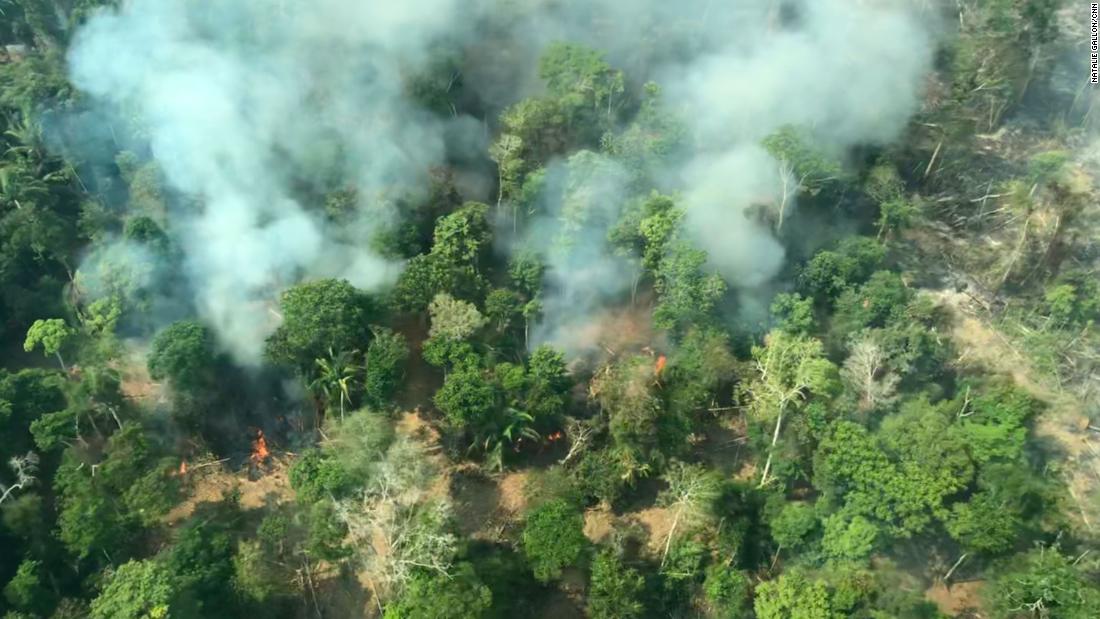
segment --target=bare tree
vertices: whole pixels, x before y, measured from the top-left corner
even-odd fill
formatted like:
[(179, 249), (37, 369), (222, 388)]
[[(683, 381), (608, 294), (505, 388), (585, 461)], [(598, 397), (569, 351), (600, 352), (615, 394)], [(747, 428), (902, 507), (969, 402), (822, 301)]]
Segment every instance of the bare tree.
[(570, 442), (570, 447), (568, 452), (558, 463), (562, 465), (566, 464), (586, 450), (594, 433), (594, 429), (590, 423), (571, 417), (566, 417), (565, 434)]
[(428, 489), (435, 472), (423, 450), (409, 440), (399, 440), (389, 450), (359, 497), (336, 502), (336, 514), (348, 529), (348, 538), (371, 581), (377, 598), (386, 599), (398, 594), (415, 570), (429, 570), (449, 574), (457, 546), (457, 537), (447, 529), (452, 509), (447, 501), (429, 496)]
[(0, 506), (10, 497), (13, 496), (16, 490), (21, 491), (33, 484), (36, 480), (35, 476), (39, 460), (38, 456), (33, 452), (28, 452), (23, 456), (15, 456), (10, 459), (8, 465), (15, 474), (16, 480), (13, 484), (7, 485), (0, 483)]
[(711, 508), (720, 491), (719, 479), (703, 466), (673, 462), (666, 473), (662, 477), (669, 486), (659, 498), (659, 502), (673, 511), (673, 521), (667, 534), (662, 559), (663, 566), (674, 538), (681, 529), (698, 525), (712, 518)]
[(888, 357), (877, 342), (870, 336), (865, 336), (851, 343), (848, 359), (846, 359), (840, 372), (841, 377), (849, 387), (859, 394), (859, 406), (861, 410), (867, 411), (892, 402), (896, 397), (896, 389), (901, 377), (887, 368)]

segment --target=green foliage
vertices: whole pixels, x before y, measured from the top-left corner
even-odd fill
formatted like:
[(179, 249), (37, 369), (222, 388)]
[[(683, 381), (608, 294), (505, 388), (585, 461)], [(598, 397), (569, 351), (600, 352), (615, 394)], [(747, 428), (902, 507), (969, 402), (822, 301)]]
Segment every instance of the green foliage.
[(491, 233), (487, 219), (488, 206), (482, 203), (468, 202), (454, 212), (440, 219), (435, 226), (432, 254), (438, 256), (448, 265), (464, 267), (477, 268), (483, 251), (491, 240)]
[(288, 583), (281, 582), (281, 576), (272, 559), (270, 559), (259, 541), (241, 541), (233, 558), (233, 584), (237, 592), (246, 598), (261, 604), (278, 596), (287, 593)]
[(630, 481), (647, 475), (655, 465), (660, 465), (673, 449), (664, 449), (677, 445), (670, 437), (667, 445), (662, 444), (662, 427), (675, 422), (666, 415), (663, 404), (655, 392), (652, 358), (640, 355), (619, 360), (616, 364), (597, 375), (593, 380), (590, 391), (608, 418), (608, 426), (614, 445), (613, 451), (625, 480)]
[(974, 461), (981, 464), (997, 459), (1014, 460), (1022, 456), (1027, 435), (1026, 423), (1037, 411), (1037, 403), (1026, 393), (1008, 383), (1000, 383), (983, 390), (971, 399), (969, 386), (958, 404), (959, 421), (955, 428), (961, 440), (965, 442)]
[(422, 254), (414, 257), (408, 262), (398, 279), (391, 294), (392, 302), (397, 310), (405, 312), (420, 312), (425, 310), (435, 295), (442, 291), (454, 291), (459, 288), (462, 277), (459, 272), (445, 262), (440, 256), (433, 254)]
[(800, 272), (798, 279), (800, 291), (806, 296), (812, 298), (818, 303), (831, 303), (846, 288), (862, 284), (880, 267), (885, 255), (885, 249), (874, 240), (866, 237), (850, 237), (840, 242), (835, 249), (820, 251), (809, 260)]
[(881, 327), (901, 318), (909, 303), (913, 297), (913, 293), (898, 274), (890, 271), (877, 271), (857, 289), (849, 289), (843, 292), (836, 302), (836, 310), (833, 320), (833, 330), (837, 339), (841, 340), (861, 329)]
[(295, 491), (298, 500), (304, 504), (312, 504), (329, 497), (338, 496), (351, 488), (351, 480), (346, 470), (332, 458), (327, 456), (321, 450), (311, 449), (295, 459), (290, 468), (288, 475), (291, 486)]
[(449, 422), (459, 428), (476, 427), (489, 420), (498, 407), (498, 392), (496, 386), (487, 378), (482, 370), (473, 365), (463, 365), (447, 375), (443, 384), (434, 396), (433, 401), (446, 416)]
[(730, 350), (728, 337), (724, 331), (712, 328), (691, 328), (668, 359), (667, 366), (659, 378), (666, 384), (668, 409), (673, 415), (684, 417), (695, 416), (704, 410), (717, 395), (721, 386), (731, 380), (736, 362)]
[(1013, 619), (1044, 617), (1064, 619), (1084, 619), (1100, 615), (1100, 590), (1056, 547), (1040, 547), (1006, 560), (999, 565), (987, 590), (987, 597), (997, 616)]
[(887, 161), (883, 160), (876, 164), (868, 173), (864, 183), (864, 190), (875, 202), (879, 204), (904, 197), (905, 191), (904, 183), (899, 174), (896, 167)]
[(909, 405), (908, 411), (887, 420), (880, 442), (863, 427), (850, 422), (838, 421), (821, 443), (814, 457), (814, 485), (833, 500), (841, 500), (850, 517), (860, 515), (886, 524), (891, 535), (909, 537), (922, 531), (938, 516), (946, 516), (945, 500), (969, 485), (973, 475), (973, 468), (962, 443), (945, 436), (950, 418), (926, 404)]
[(597, 554), (592, 563), (589, 590), (587, 597), (587, 614), (593, 619), (631, 619), (645, 616), (645, 608), (642, 600), (645, 581), (642, 575), (636, 570), (626, 566), (608, 549)]
[(48, 607), (51, 594), (42, 583), (41, 574), (42, 564), (37, 560), (24, 559), (19, 565), (15, 574), (3, 589), (3, 596), (12, 607), (28, 612), (41, 612)]
[(588, 543), (583, 532), (584, 522), (582, 513), (574, 506), (562, 499), (554, 499), (534, 508), (527, 516), (522, 537), (523, 548), (536, 578), (544, 582), (560, 577), (562, 569), (576, 564)]
[(179, 594), (168, 568), (155, 560), (129, 561), (120, 566), (110, 575), (106, 585), (91, 606), (91, 619), (187, 619), (200, 616), (195, 605)]
[(544, 343), (532, 351), (527, 363), (526, 380), (526, 392), (523, 399), (523, 408), (531, 414), (544, 428), (556, 423), (566, 408), (573, 381), (568, 372), (563, 354)]
[(704, 251), (692, 247), (685, 241), (677, 241), (671, 245), (667, 253), (661, 260), (656, 272), (655, 288), (659, 298), (658, 304), (653, 313), (654, 324), (661, 328), (672, 330), (705, 323), (718, 300), (726, 293), (726, 284), (717, 273), (707, 274), (704, 270), (708, 257)]
[(364, 392), (366, 402), (371, 406), (381, 407), (391, 401), (404, 376), (404, 365), (409, 354), (409, 349), (404, 336), (386, 328), (376, 328), (373, 332), (374, 337), (367, 349), (365, 367)]
[(685, 212), (676, 206), (674, 200), (670, 197), (654, 192), (641, 205), (641, 218), (637, 225), (637, 233), (642, 246), (642, 266), (656, 274), (661, 265), (661, 261), (668, 251), (670, 243), (675, 239)]
[(748, 610), (751, 587), (749, 579), (745, 573), (729, 566), (716, 563), (708, 566), (703, 587), (704, 595), (712, 616), (730, 619), (737, 619), (748, 616)]
[(549, 46), (539, 62), (539, 75), (546, 82), (548, 89), (553, 96), (565, 99), (576, 98), (590, 99), (595, 107), (603, 107), (600, 102), (623, 92), (623, 76), (621, 72), (611, 69), (603, 59), (603, 54), (593, 49), (580, 45), (562, 42), (556, 42)]
[(157, 462), (140, 425), (126, 423), (107, 440), (104, 458), (97, 465), (94, 477), (90, 467), (78, 462), (70, 451), (66, 453), (54, 479), (54, 486), (59, 495), (58, 537), (74, 555), (84, 559), (94, 552), (124, 553), (136, 539), (135, 531), (145, 524), (156, 522), (178, 501), (179, 485), (168, 473), (169, 462)]
[(521, 315), (522, 309), (522, 301), (519, 295), (510, 290), (498, 288), (490, 291), (486, 298), (485, 305), (485, 314), (489, 321), (498, 332), (505, 332), (511, 325), (513, 320)]
[(999, 496), (996, 492), (983, 491), (975, 494), (968, 501), (956, 503), (949, 518), (945, 521), (945, 527), (952, 537), (969, 550), (983, 553), (996, 554), (1010, 549), (1018, 539), (1022, 524), (1019, 512), (1019, 506), (1011, 503), (1009, 496)]
[(879, 216), (877, 222), (880, 238), (891, 233), (895, 234), (901, 230), (908, 228), (921, 215), (921, 204), (913, 200), (905, 198), (899, 198), (884, 202), (879, 205)]
[(605, 502), (610, 505), (615, 505), (625, 492), (625, 480), (631, 472), (625, 468), (623, 460), (607, 449), (586, 451), (572, 470), (579, 493), (586, 497)]
[(839, 163), (836, 159), (820, 149), (796, 128), (788, 125), (781, 128), (764, 139), (761, 145), (780, 163), (783, 170), (782, 175), (789, 178), (801, 190), (811, 195), (816, 195), (831, 184), (843, 179), (844, 175)]
[(781, 547), (789, 549), (796, 549), (806, 541), (807, 536), (817, 528), (817, 516), (813, 505), (802, 502), (786, 502), (769, 523), (771, 530), (772, 537)]
[(771, 313), (774, 318), (776, 328), (797, 335), (808, 335), (814, 332), (816, 322), (814, 312), (812, 299), (804, 298), (800, 293), (781, 293), (774, 298), (771, 307)]
[(329, 350), (344, 351), (365, 350), (370, 338), (368, 323), (374, 314), (373, 304), (367, 296), (343, 280), (327, 279), (295, 285), (282, 294), (280, 305), (283, 322), (267, 341), (265, 351), (269, 360), (307, 372), (314, 364), (316, 359), (324, 356)]
[(472, 336), (486, 324), (486, 320), (473, 304), (457, 299), (446, 293), (442, 292), (436, 295), (431, 302), (428, 309), (431, 316), (431, 328), (429, 333), (431, 338), (455, 341), (466, 340)]
[(689, 130), (683, 120), (669, 110), (669, 106), (662, 100), (660, 87), (654, 81), (644, 84), (641, 106), (630, 125), (619, 134), (605, 133), (602, 139), (603, 149), (621, 162), (635, 180), (635, 184), (644, 187), (645, 181), (659, 173), (669, 160), (682, 151), (689, 142)]
[[(46, 355), (56, 355), (61, 360), (60, 351), (68, 339), (74, 335), (74, 330), (62, 319), (41, 319), (35, 321), (27, 332), (23, 347), (25, 351), (29, 352), (40, 346)], [(64, 361), (60, 362), (64, 368)]]
[(173, 586), (193, 599), (200, 608), (204, 617), (224, 617), (228, 619), (234, 616), (235, 595), (231, 587), (233, 572), (232, 560), (234, 547), (232, 539), (224, 523), (193, 520), (185, 525), (178, 533), (175, 542), (162, 558), (163, 565), (172, 576)]
[(826, 556), (835, 560), (853, 562), (865, 562), (872, 553), (879, 534), (879, 528), (872, 522), (860, 515), (851, 516), (841, 513), (836, 513), (831, 515), (824, 520), (824, 534), (822, 540), (822, 549)]
[(488, 616), (488, 611), (493, 602), (492, 591), (481, 582), (470, 563), (462, 563), (455, 566), (451, 574), (419, 572), (410, 580), (400, 598), (386, 606), (383, 619), (476, 619)]
[(139, 216), (128, 220), (123, 228), (123, 238), (149, 247), (155, 254), (166, 256), (171, 249), (171, 242), (164, 231), (152, 218), (145, 216)]
[(204, 325), (192, 320), (185, 320), (173, 323), (158, 333), (153, 340), (147, 362), (151, 378), (158, 380), (169, 379), (177, 389), (191, 391), (209, 387), (213, 377), (215, 357), (213, 335)]
[(1094, 274), (1079, 272), (1070, 272), (1060, 277), (1046, 289), (1043, 300), (1048, 314), (1061, 326), (1070, 327), (1087, 324), (1100, 320), (1100, 284)]
[(509, 278), (513, 285), (520, 291), (529, 296), (535, 296), (540, 290), (545, 266), (537, 255), (528, 251), (520, 251), (515, 253), (509, 258), (508, 267)]
[(778, 579), (761, 583), (756, 589), (754, 603), (755, 614), (758, 619), (839, 619), (846, 615), (835, 605), (831, 590), (823, 580), (812, 579), (798, 569), (791, 569), (780, 575)]

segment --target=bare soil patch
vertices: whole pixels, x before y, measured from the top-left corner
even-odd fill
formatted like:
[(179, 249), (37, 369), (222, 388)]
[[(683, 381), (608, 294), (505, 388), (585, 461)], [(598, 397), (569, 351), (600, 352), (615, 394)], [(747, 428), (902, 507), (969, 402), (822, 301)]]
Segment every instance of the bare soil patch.
[(986, 581), (976, 580), (971, 581), (946, 584), (942, 582), (938, 582), (925, 591), (925, 597), (936, 605), (940, 611), (952, 617), (965, 616), (970, 612), (980, 611), (982, 603), (982, 593)]

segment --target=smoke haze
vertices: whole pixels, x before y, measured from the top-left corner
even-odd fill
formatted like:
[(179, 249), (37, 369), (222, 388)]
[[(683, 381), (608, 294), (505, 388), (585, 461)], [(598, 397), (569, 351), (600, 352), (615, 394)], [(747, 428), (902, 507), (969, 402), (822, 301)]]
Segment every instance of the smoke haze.
[[(688, 155), (670, 160), (652, 175), (661, 190), (675, 192), (686, 211), (686, 230), (732, 287), (750, 289), (769, 282), (783, 265), (784, 249), (767, 227), (745, 216), (750, 205), (778, 201), (781, 188), (777, 162), (758, 145), (763, 137), (788, 124), (808, 129), (822, 146), (840, 154), (853, 145), (891, 141), (917, 105), (922, 76), (931, 66), (932, 31), (909, 2), (865, 0), (686, 2), (615, 0), (548, 2), (430, 0), (391, 2), (337, 0), (249, 2), (244, 0), (135, 0), (91, 18), (78, 35), (69, 53), (73, 83), (115, 111), (135, 118), (172, 190), (197, 198), (193, 207), (172, 209), (169, 226), (181, 243), (198, 310), (240, 362), (256, 362), (273, 324), (268, 308), (281, 289), (303, 279), (340, 276), (365, 289), (380, 289), (392, 281), (402, 268), (368, 249), (370, 232), (399, 218), (396, 199), (425, 191), (429, 169), (445, 162), (454, 143), (485, 152), (484, 119), (439, 117), (409, 99), (404, 79), (429, 65), (440, 46), (461, 51), (464, 86), (488, 110), (541, 91), (536, 62), (546, 44), (556, 40), (580, 41), (606, 52), (609, 63), (624, 70), (635, 87), (654, 79), (690, 135)], [(628, 290), (635, 268), (609, 251), (605, 235), (629, 196), (622, 176), (604, 156), (586, 153), (589, 173), (579, 181), (577, 167), (558, 162), (558, 181), (567, 187), (552, 195), (532, 236), (551, 240), (538, 247), (548, 259), (546, 317), (536, 339), (549, 340)], [(302, 182), (324, 187), (354, 187), (359, 201), (354, 221), (336, 228), (297, 200), (294, 187)], [(637, 39), (656, 39), (653, 54), (639, 58)], [(576, 218), (577, 200), (588, 203), (585, 217)]]

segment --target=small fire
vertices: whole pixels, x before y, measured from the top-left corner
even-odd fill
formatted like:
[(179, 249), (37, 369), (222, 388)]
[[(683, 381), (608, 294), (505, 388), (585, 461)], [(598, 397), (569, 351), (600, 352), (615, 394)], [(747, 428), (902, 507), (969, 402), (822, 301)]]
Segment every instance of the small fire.
[(188, 471), (188, 467), (186, 461), (181, 461), (178, 470), (178, 474), (181, 476), (186, 475)]
[(655, 368), (655, 375), (659, 377), (664, 369), (667, 363), (667, 357), (662, 354), (657, 357)]
[(547, 436), (547, 442), (555, 442), (564, 438), (564, 433), (561, 431), (555, 431)]
[(258, 465), (266, 461), (270, 455), (264, 435), (262, 430), (258, 430), (257, 437), (252, 444), (252, 453), (250, 458), (253, 463)]

